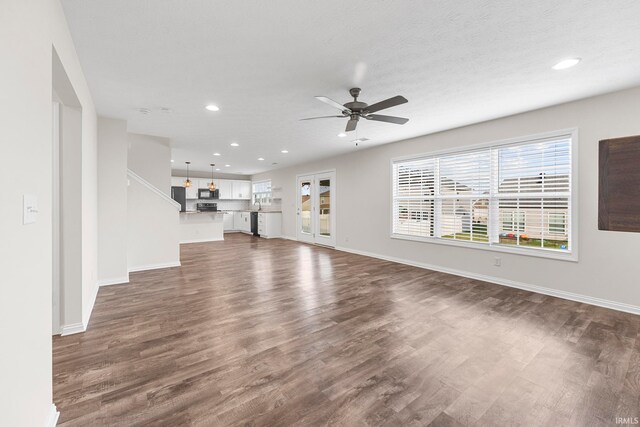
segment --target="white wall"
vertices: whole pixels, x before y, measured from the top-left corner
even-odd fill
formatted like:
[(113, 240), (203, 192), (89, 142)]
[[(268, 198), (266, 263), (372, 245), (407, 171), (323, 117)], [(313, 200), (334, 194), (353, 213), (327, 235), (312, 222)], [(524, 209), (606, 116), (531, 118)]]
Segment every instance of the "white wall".
[[(296, 174), (336, 169), (337, 177), (337, 247), (366, 252), (419, 264), (433, 265), (440, 269), (493, 278), (501, 283), (523, 284), (549, 288), (557, 293), (568, 293), (615, 302), (620, 309), (640, 310), (639, 261), (640, 234), (598, 231), (597, 226), (598, 182), (598, 140), (640, 134), (640, 88), (627, 90), (404, 141), (364, 150), (354, 150), (352, 154), (253, 176), (253, 180), (272, 179), (273, 187), (283, 187), (283, 234), (294, 239), (296, 234)], [(579, 129), (579, 259), (577, 263), (481, 250), (394, 239), (390, 239), (390, 195), (391, 189), (390, 160), (395, 157), (421, 153), (535, 134), (574, 127)], [(493, 266), (494, 256), (502, 257), (502, 267)]]
[(130, 177), (129, 181), (127, 207), (127, 220), (128, 228), (127, 251), (128, 267), (129, 271), (136, 271), (180, 265), (179, 234), (179, 207), (167, 196), (161, 197), (151, 189), (136, 179)]
[[(52, 235), (52, 46), (56, 49), (82, 106), (82, 196), (82, 244), (83, 252), (82, 267), (84, 302), (89, 304), (96, 288), (97, 267), (96, 138), (96, 118), (94, 106), (76, 54), (61, 6), (57, 0), (4, 0), (0, 17), (0, 91), (3, 101), (0, 105), (0, 158), (5, 160), (0, 171), (3, 182), (12, 184), (4, 187), (3, 202), (0, 206), (0, 265), (3, 275), (0, 291), (0, 334), (4, 342), (0, 356), (0, 408), (1, 424), (11, 426), (46, 426), (52, 415), (52, 355), (51, 351)], [(24, 193), (38, 196), (39, 219), (35, 224), (22, 225), (22, 200)]]
[(168, 195), (170, 194), (171, 180), (171, 156), (170, 141), (166, 138), (129, 133), (128, 136), (129, 145), (128, 154), (128, 168)]
[(98, 249), (98, 280), (100, 284), (107, 284), (124, 283), (128, 281), (127, 258), (127, 158), (128, 146), (127, 123), (123, 120), (98, 117), (98, 228), (99, 232)]

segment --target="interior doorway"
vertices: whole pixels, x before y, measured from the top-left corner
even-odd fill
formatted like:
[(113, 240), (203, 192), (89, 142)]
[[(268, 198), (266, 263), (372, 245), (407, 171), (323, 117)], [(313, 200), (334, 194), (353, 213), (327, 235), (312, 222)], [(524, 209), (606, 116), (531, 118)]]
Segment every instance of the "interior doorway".
[(56, 335), (61, 333), (61, 315), (62, 311), (60, 302), (61, 260), (60, 218), (60, 111), (60, 104), (56, 99), (52, 103), (52, 314), (52, 334)]
[(51, 204), (52, 246), (52, 335), (67, 334), (83, 331), (82, 246), (82, 152), (82, 107), (59, 57), (53, 48), (52, 57), (52, 156), (51, 174), (52, 196)]
[(335, 247), (336, 239), (335, 235), (336, 225), (335, 219), (336, 207), (336, 185), (335, 170), (317, 173), (297, 176), (297, 239), (304, 242)]

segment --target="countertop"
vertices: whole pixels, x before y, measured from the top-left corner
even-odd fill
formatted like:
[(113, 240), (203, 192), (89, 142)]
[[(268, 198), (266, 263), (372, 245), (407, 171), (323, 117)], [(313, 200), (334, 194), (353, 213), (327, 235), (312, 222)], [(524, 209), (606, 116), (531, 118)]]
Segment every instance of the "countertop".
[(182, 212), (179, 213), (183, 214), (209, 214), (224, 213), (224, 211), (186, 211)]
[(229, 213), (236, 212), (249, 212), (268, 213), (280, 213), (283, 211), (279, 210), (264, 210), (260, 211), (254, 210), (221, 210), (218, 212), (231, 212)]

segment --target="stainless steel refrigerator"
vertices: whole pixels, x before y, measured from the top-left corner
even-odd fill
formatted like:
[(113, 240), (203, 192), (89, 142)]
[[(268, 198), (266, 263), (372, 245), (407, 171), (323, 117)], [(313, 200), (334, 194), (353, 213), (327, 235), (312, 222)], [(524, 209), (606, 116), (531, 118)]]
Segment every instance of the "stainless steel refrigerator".
[(184, 187), (180, 186), (172, 186), (171, 189), (171, 195), (172, 199), (181, 204), (181, 212), (185, 212), (186, 210), (186, 190)]

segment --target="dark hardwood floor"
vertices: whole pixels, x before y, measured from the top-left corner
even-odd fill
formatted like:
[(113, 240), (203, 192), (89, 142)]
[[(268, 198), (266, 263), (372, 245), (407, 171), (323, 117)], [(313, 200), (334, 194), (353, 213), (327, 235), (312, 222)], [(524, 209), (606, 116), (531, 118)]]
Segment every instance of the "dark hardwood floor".
[(54, 401), (61, 413), (59, 426), (134, 425), (175, 426), (254, 425), (258, 426), (373, 425), (589, 426), (615, 425), (615, 417), (640, 417), (640, 317), (506, 287), (285, 240), (267, 240), (234, 233), (223, 242), (182, 245), (182, 267), (131, 274), (131, 284), (101, 287), (87, 333), (54, 338)]

